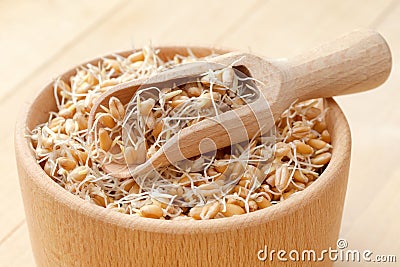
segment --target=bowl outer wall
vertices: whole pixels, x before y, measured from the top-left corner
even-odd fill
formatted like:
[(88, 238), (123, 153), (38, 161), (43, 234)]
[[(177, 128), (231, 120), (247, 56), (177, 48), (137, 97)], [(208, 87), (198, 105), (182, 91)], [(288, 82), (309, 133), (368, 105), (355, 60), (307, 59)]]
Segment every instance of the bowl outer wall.
[[(15, 134), (15, 148), (22, 195), (32, 246), (38, 266), (65, 265), (72, 264), (77, 260), (83, 264), (112, 263), (117, 260), (123, 265), (129, 265), (133, 263), (154, 264), (179, 263), (185, 264), (202, 262), (216, 265), (249, 263), (258, 264), (257, 251), (267, 245), (271, 249), (311, 249), (322, 250), (334, 245), (339, 232), (346, 189), (350, 159), (351, 141), (349, 126), (340, 108), (333, 99), (326, 99), (325, 103), (329, 109), (327, 116), (328, 129), (332, 137), (333, 151), (331, 161), (320, 178), (303, 192), (283, 202), (263, 210), (229, 218), (201, 221), (171, 221), (150, 219), (122, 214), (91, 204), (68, 192), (54, 182), (37, 163), (25, 137), (26, 129), (47, 120), (48, 111), (55, 108), (52, 85), (50, 82), (25, 108), (17, 122)], [(160, 47), (161, 53), (168, 54), (179, 53), (184, 54), (187, 49), (182, 47)], [(214, 49), (195, 47), (190, 48), (197, 55), (205, 55)], [(76, 73), (74, 68), (62, 75), (68, 77)], [(330, 262), (323, 262), (321, 266), (330, 266)], [(215, 49), (219, 54), (227, 51)], [(126, 51), (121, 54), (126, 54), (133, 51)], [(279, 266), (279, 262), (275, 262), (274, 266)], [(99, 58), (90, 62), (95, 63)], [(307, 266), (304, 262), (300, 266)]]

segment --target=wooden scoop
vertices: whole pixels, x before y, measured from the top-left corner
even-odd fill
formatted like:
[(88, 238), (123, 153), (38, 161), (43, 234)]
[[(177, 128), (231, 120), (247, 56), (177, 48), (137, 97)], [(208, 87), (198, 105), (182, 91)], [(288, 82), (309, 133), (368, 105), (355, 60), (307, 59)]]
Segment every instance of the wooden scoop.
[[(104, 167), (105, 171), (117, 177), (128, 177), (145, 173), (156, 167), (163, 166), (210, 151), (243, 141), (248, 140), (255, 135), (266, 132), (274, 126), (274, 120), (296, 100), (301, 101), (317, 98), (324, 98), (366, 91), (381, 85), (387, 78), (391, 70), (392, 63), (390, 49), (381, 35), (371, 30), (358, 30), (286, 61), (269, 61), (251, 54), (234, 52), (215, 57), (210, 62), (219, 64), (203, 65), (193, 65), (189, 68), (182, 66), (158, 75), (152, 80), (156, 83), (167, 82), (187, 76), (203, 73), (209, 68), (214, 69), (222, 64), (226, 66), (230, 65), (248, 74), (263, 84), (257, 84), (261, 96), (253, 102), (237, 109), (223, 113), (217, 118), (207, 119), (181, 130), (179, 134), (170, 139), (149, 159), (144, 163), (136, 167), (131, 174), (126, 166), (112, 163)], [(89, 121), (90, 126), (100, 105), (106, 103), (111, 96), (119, 98), (124, 104), (129, 102), (135, 93), (137, 88), (146, 81), (136, 80), (128, 83), (119, 85), (107, 92), (98, 99), (92, 109)], [(201, 142), (205, 140), (214, 142)], [(201, 143), (201, 152), (199, 147)]]

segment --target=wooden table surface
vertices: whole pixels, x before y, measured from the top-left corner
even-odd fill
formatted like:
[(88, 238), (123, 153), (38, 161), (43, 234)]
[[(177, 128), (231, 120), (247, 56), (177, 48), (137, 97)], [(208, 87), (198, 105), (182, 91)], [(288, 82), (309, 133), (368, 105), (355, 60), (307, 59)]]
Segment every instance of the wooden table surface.
[[(399, 161), (400, 133), (400, 0), (299, 0), (270, 0), (224, 1), (205, 0), (199, 1), (133, 1), (123, 0), (77, 1), (47, 0), (27, 1), (1, 0), (0, 5), (0, 126), (0, 231), (0, 266), (34, 266), (19, 186), (13, 148), (13, 130), (17, 114), (22, 103), (27, 100), (58, 74), (76, 64), (108, 52), (140, 47), (146, 44), (213, 45), (250, 51), (268, 57), (289, 57), (321, 42), (327, 41), (356, 28), (370, 28), (378, 30), (385, 36), (392, 50), (394, 61), (393, 70), (388, 82), (376, 90), (358, 95), (337, 98), (345, 112), (351, 126), (353, 142), (352, 163), (341, 233), (341, 237), (347, 239), (350, 249), (370, 249), (376, 254), (397, 254), (397, 265), (400, 261), (400, 166)], [(354, 266), (354, 263), (336, 263), (335, 266)]]

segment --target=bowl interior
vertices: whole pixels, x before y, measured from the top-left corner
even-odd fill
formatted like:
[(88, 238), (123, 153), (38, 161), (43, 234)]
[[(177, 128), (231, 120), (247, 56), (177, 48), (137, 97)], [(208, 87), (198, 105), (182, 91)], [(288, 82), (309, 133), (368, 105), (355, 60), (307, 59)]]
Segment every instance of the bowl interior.
[[(333, 149), (331, 161), (323, 173), (314, 184), (308, 187), (301, 193), (278, 204), (271, 207), (235, 217), (204, 221), (200, 220), (180, 221), (155, 220), (118, 213), (92, 204), (80, 198), (69, 193), (53, 181), (36, 162), (33, 153), (30, 149), (27, 140), (23, 137), (27, 128), (32, 129), (38, 124), (48, 120), (48, 112), (56, 110), (56, 104), (53, 95), (53, 87), (51, 82), (32, 101), (26, 108), (17, 124), (16, 131), (16, 143), (21, 147), (26, 158), (22, 164), (31, 170), (32, 176), (36, 183), (46, 188), (48, 192), (54, 199), (62, 204), (87, 215), (119, 226), (147, 230), (152, 229), (163, 232), (181, 232), (179, 233), (198, 231), (218, 231), (218, 229), (226, 229), (226, 225), (230, 224), (233, 228), (240, 227), (245, 223), (249, 225), (263, 223), (269, 220), (274, 220), (291, 213), (303, 205), (309, 198), (317, 196), (319, 191), (329, 186), (329, 180), (334, 178), (336, 172), (341, 169), (349, 159), (350, 149), (350, 131), (345, 117), (337, 103), (332, 99), (325, 100), (325, 104), (329, 109), (327, 116), (328, 129), (331, 134)], [(160, 58), (165, 59), (172, 58), (174, 54), (188, 55), (188, 47), (160, 47)], [(228, 52), (226, 50), (197, 47), (190, 47), (190, 52), (199, 57), (206, 56), (213, 52), (220, 54)], [(71, 76), (75, 74), (75, 67), (61, 76), (66, 82)], [(102, 59), (98, 58), (82, 64), (90, 63), (95, 64)], [(133, 51), (126, 51), (118, 54), (127, 55)]]

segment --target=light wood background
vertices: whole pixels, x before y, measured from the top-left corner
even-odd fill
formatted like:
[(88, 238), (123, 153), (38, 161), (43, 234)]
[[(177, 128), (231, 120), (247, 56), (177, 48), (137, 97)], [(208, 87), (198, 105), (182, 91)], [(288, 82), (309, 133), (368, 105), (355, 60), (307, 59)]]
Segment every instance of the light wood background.
[[(393, 70), (388, 82), (377, 90), (358, 95), (338, 98), (351, 126), (353, 141), (352, 163), (341, 233), (341, 237), (348, 241), (349, 249), (370, 249), (376, 254), (395, 254), (400, 263), (400, 166), (399, 162), (400, 134), (400, 0), (274, 0), (220, 1), (208, 0), (196, 1), (126, 0), (106, 1), (74, 0), (70, 1), (54, 0), (20, 1), (0, 0), (0, 170), (0, 266), (34, 266), (19, 188), (13, 148), (13, 129), (18, 111), (22, 103), (27, 100), (58, 74), (74, 65), (99, 55), (149, 44), (158, 45), (170, 44), (187, 45), (193, 44), (219, 46), (253, 52), (268, 57), (289, 57), (321, 42), (327, 41), (356, 28), (374, 28), (385, 36), (392, 50), (394, 61)], [(354, 263), (336, 263), (335, 266), (354, 266)]]

